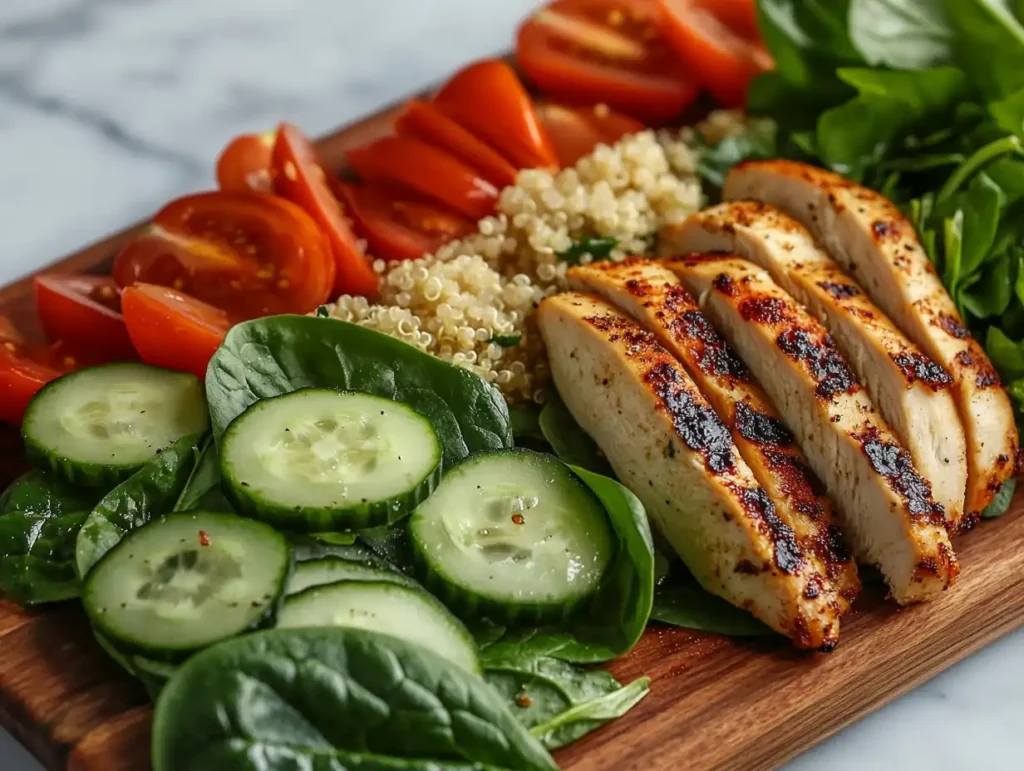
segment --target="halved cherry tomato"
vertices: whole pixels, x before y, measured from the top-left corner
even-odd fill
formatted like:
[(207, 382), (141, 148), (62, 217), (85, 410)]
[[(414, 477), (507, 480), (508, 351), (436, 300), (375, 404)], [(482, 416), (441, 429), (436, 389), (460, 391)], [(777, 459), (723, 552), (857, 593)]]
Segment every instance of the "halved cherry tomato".
[(247, 134), (236, 137), (222, 152), (217, 161), (216, 170), (218, 185), (221, 190), (245, 190), (249, 189), (267, 192), (272, 191), (271, 161), (276, 132), (272, 131), (259, 134)]
[(283, 313), (308, 313), (329, 298), (334, 281), (334, 263), (326, 236), (309, 216), (295, 204), (274, 195), (252, 191), (218, 191), (178, 198), (159, 211), (149, 227), (123, 249), (114, 262), (113, 278), (121, 288), (140, 282), (172, 287), (225, 310), (240, 319)]
[(518, 168), (554, 167), (557, 163), (555, 152), (536, 115), (532, 101), (516, 74), (507, 63), (497, 60), (484, 60), (466, 67), (451, 78), (435, 96), (434, 103), (438, 109), (496, 149)]
[(466, 129), (439, 111), (433, 104), (417, 100), (410, 100), (394, 124), (397, 136), (419, 139), (446, 151), (478, 171), (486, 179), (500, 189), (515, 183), (517, 169), (497, 152)]
[(279, 126), (273, 151), (274, 189), (280, 195), (299, 205), (310, 214), (328, 236), (335, 264), (334, 294), (375, 295), (378, 289), (378, 278), (359, 246), (350, 225), (328, 185), (324, 169), (308, 139), (294, 125), (283, 123)]
[(516, 50), (517, 63), (526, 76), (546, 92), (563, 99), (602, 103), (644, 119), (659, 122), (675, 117), (696, 98), (699, 88), (659, 28), (658, 8), (651, 0), (556, 0), (533, 14), (519, 29)]
[(55, 341), (61, 341), (74, 353), (93, 363), (134, 359), (135, 355), (120, 309), (120, 292), (113, 279), (107, 276), (84, 276), (51, 274), (36, 276), (34, 280), (35, 301), (41, 324), (48, 338)]
[(472, 221), (431, 203), (407, 197), (398, 197), (373, 184), (339, 183), (339, 191), (356, 225), (357, 231), (369, 242), (371, 255), (387, 260), (396, 260), (417, 258), (434, 252), (445, 243), (475, 231), (476, 227)]
[(26, 408), (35, 393), (49, 382), (72, 370), (77, 364), (73, 357), (65, 355), (60, 344), (50, 347), (25, 343), (7, 319), (0, 318), (0, 421), (16, 425), (20, 424)]
[(557, 151), (560, 163), (564, 167), (572, 166), (582, 157), (592, 152), (598, 144), (612, 145), (624, 136), (636, 133), (644, 128), (643, 124), (615, 111), (602, 104), (587, 108), (554, 103), (538, 103), (537, 111), (550, 136)]
[(204, 379), (209, 361), (223, 340), (231, 325), (228, 313), (169, 288), (150, 284), (139, 283), (125, 289), (122, 294), (122, 308), (131, 339), (142, 360), (152, 365), (188, 372)]
[(663, 29), (679, 56), (684, 61), (718, 101), (728, 107), (742, 107), (746, 102), (748, 87), (753, 77), (773, 67), (772, 58), (757, 35), (756, 20), (752, 24), (753, 1), (729, 0), (721, 7), (718, 0), (658, 0), (664, 18)]
[(348, 160), (353, 169), (363, 180), (418, 193), (446, 205), (475, 221), (492, 213), (499, 191), (474, 170), (453, 156), (420, 140), (403, 137), (386, 137), (348, 152)]

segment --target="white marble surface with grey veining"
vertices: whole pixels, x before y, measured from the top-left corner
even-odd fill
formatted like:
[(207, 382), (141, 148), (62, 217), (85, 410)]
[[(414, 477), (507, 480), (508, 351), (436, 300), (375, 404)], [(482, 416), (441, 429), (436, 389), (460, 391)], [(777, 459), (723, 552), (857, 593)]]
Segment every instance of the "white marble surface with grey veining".
[[(515, 22), (529, 11), (535, 0), (0, 0), (0, 284), (40, 268), (52, 259), (149, 214), (170, 197), (212, 185), (213, 158), (226, 140), (239, 132), (264, 129), (285, 116), (315, 136), (430, 83), (471, 58), (509, 48)], [(789, 764), (791, 771), (875, 769), (922, 771), (1024, 768), (1024, 633), (1018, 631)], [(0, 771), (38, 771), (38, 765), (8, 736), (0, 730)]]

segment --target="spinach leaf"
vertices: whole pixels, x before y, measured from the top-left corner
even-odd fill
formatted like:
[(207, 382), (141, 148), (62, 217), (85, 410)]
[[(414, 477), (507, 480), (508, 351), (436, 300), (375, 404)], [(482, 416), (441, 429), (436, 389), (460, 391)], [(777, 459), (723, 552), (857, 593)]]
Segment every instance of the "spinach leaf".
[(706, 591), (692, 579), (688, 581), (667, 581), (656, 589), (651, 617), (655, 621), (684, 628), (737, 637), (772, 635), (772, 631), (747, 611), (737, 608), (724, 600)]
[(554, 387), (548, 389), (547, 400), (539, 415), (539, 427), (543, 437), (551, 446), (555, 454), (566, 463), (584, 468), (595, 473), (607, 476), (614, 476), (608, 461), (600, 452), (596, 443), (578, 424)]
[(760, 0), (757, 4), (758, 26), (775, 63), (775, 71), (787, 82), (813, 92), (827, 92), (833, 85), (832, 74), (838, 65), (863, 63), (863, 58), (851, 40), (847, 21), (852, 0)]
[(498, 390), (464, 368), (456, 367), (389, 336), (336, 319), (282, 315), (254, 320), (234, 326), (210, 363), (206, 382), (208, 399), (215, 436), (221, 436), (228, 423), (256, 401), (308, 387), (324, 387), (368, 393), (406, 403), (433, 423), (443, 447), (445, 464), (450, 465), (476, 451), (512, 447), (512, 440), (507, 405)]
[(173, 507), (173, 511), (189, 511), (234, 512), (233, 507), (223, 494), (221, 486), (221, 476), (218, 450), (211, 436), (199, 451), (199, 456), (190, 476)]
[(979, 89), (987, 101), (1002, 99), (1024, 86), (1024, 28), (1008, 9), (1004, 0), (943, 0), (954, 34), (954, 51), (959, 64)]
[(168, 447), (134, 474), (101, 499), (85, 521), (78, 533), (75, 550), (75, 560), (79, 577), (85, 577), (91, 568), (130, 531), (156, 518), (173, 510), (199, 459), (199, 445), (203, 440), (202, 436), (184, 437)]
[(600, 261), (609, 259), (612, 253), (619, 243), (619, 239), (612, 237), (583, 237), (573, 242), (569, 249), (559, 254), (559, 258), (572, 265), (580, 264), (583, 258), (589, 255), (593, 261)]
[(981, 274), (973, 275), (976, 282), (970, 285), (964, 284), (963, 289), (959, 296), (964, 307), (975, 317), (983, 319), (1003, 314), (1009, 305), (1014, 293), (1014, 273), (1017, 269), (1018, 258), (1016, 253), (1005, 252), (988, 261)]
[(24, 606), (61, 601), (78, 597), (80, 589), (74, 561), (76, 537), (88, 514), (88, 510), (47, 515), (28, 513), (11, 513), (0, 516), (0, 587), (6, 596)]
[(513, 436), (517, 440), (525, 439), (532, 440), (546, 441), (540, 426), (540, 416), (543, 408), (531, 401), (530, 403), (509, 405), (509, 413)]
[(152, 700), (156, 700), (161, 690), (175, 673), (177, 669), (175, 665), (153, 660), (139, 655), (126, 653), (120, 650), (107, 638), (93, 627), (93, 635), (99, 645), (109, 657), (125, 670), (128, 674), (140, 681)]
[(31, 471), (14, 482), (0, 498), (0, 588), (11, 599), (24, 605), (30, 605), (61, 601), (78, 597), (80, 587), (74, 564), (75, 543), (78, 532), (98, 497), (97, 493), (69, 487), (51, 475), (41, 471)]
[(1002, 486), (999, 491), (988, 506), (984, 510), (980, 516), (984, 519), (991, 519), (1000, 517), (1007, 512), (1013, 499), (1016, 487), (1016, 477), (1010, 477)]
[(54, 475), (38, 470), (32, 470), (15, 480), (0, 497), (0, 514), (24, 514), (42, 517), (56, 517), (69, 513), (91, 510), (102, 494), (92, 490), (70, 486), (58, 479)]
[(988, 104), (988, 110), (999, 129), (1020, 136), (1024, 136), (1024, 87), (1013, 92), (1002, 99)]
[(709, 144), (702, 135), (697, 134), (694, 140), (697, 151), (697, 159), (696, 170), (716, 199), (718, 198), (726, 176), (733, 166), (742, 161), (757, 159), (767, 159), (777, 156), (776, 136), (777, 128), (773, 121), (758, 120), (748, 122), (744, 130), (740, 133), (725, 137), (714, 145)]
[(261, 766), (280, 768), (354, 768), (443, 770), (497, 768), (526, 771), (558, 769), (548, 753), (509, 712), (500, 698), (484, 681), (427, 650), (391, 637), (359, 629), (332, 628), (265, 631), (237, 638), (205, 650), (188, 660), (163, 690), (157, 703), (153, 729), (153, 771), (242, 771)]
[(985, 348), (998, 372), (1005, 381), (1011, 381), (1024, 378), (1024, 349), (1009, 337), (999, 328), (995, 326), (988, 327), (985, 343)]
[(854, 46), (872, 66), (884, 65), (896, 69), (911, 70), (947, 63), (951, 60), (953, 34), (941, 0), (851, 0), (849, 14), (850, 35)]
[(649, 679), (639, 678), (624, 689), (607, 671), (582, 668), (547, 656), (518, 662), (502, 662), (485, 671), (485, 679), (502, 697), (512, 713), (550, 750), (572, 743), (607, 722), (622, 716), (645, 696), (649, 689)]

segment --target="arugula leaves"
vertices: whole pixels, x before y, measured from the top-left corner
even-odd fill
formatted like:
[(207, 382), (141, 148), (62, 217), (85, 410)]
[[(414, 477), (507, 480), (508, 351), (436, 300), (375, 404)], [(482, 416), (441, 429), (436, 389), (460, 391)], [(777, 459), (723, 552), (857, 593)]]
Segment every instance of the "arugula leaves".
[(941, 0), (852, 0), (849, 12), (850, 37), (854, 46), (870, 65), (906, 70), (925, 68), (950, 62), (952, 58), (953, 32)]

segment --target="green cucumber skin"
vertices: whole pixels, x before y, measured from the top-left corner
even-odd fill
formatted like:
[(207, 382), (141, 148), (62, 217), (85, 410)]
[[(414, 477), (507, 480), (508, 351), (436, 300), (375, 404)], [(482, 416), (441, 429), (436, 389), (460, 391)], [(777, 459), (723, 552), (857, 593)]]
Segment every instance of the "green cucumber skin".
[(443, 602), (456, 616), (468, 622), (476, 621), (485, 618), (499, 625), (520, 625), (533, 626), (559, 623), (568, 620), (580, 606), (591, 599), (591, 594), (568, 601), (545, 603), (520, 603), (512, 605), (478, 595), (456, 587), (430, 565), (422, 553), (414, 536), (410, 533), (411, 548), (417, 578), (428, 591)]
[[(137, 640), (126, 639), (109, 628), (104, 622), (103, 613), (89, 613), (92, 622), (98, 632), (120, 651), (124, 654), (135, 654), (149, 658), (157, 662), (176, 664), (181, 662), (198, 650), (170, 650), (142, 643)], [(287, 550), (288, 558), (276, 583), (278, 590), (276, 595), (260, 615), (245, 630), (240, 630), (206, 646), (210, 647), (245, 633), (274, 627), (277, 615), (286, 598), (285, 589), (294, 569), (294, 554), (290, 544), (283, 534), (276, 533)], [(115, 545), (90, 571), (90, 576), (96, 576), (104, 561), (111, 559), (121, 549), (130, 548), (131, 540), (130, 534)], [(159, 522), (168, 517), (185, 516), (191, 517), (200, 516), (231, 517), (235, 515), (220, 513), (189, 512), (167, 515), (153, 522)], [(84, 599), (89, 593), (89, 580), (87, 577), (82, 594)]]
[(440, 462), (431, 473), (410, 492), (386, 501), (368, 502), (343, 509), (281, 505), (264, 500), (238, 485), (230, 477), (229, 471), (222, 466), (223, 490), (230, 503), (241, 513), (251, 518), (259, 520), (285, 531), (313, 534), (326, 531), (351, 532), (394, 524), (405, 518), (433, 493), (440, 481), (442, 470)]
[[(110, 490), (123, 482), (148, 463), (153, 458), (148, 458), (140, 463), (127, 465), (92, 463), (72, 460), (55, 453), (51, 450), (35, 440), (25, 428), (30, 425), (32, 412), (41, 403), (48, 392), (63, 386), (65, 378), (74, 377), (87, 370), (77, 370), (45, 384), (33, 397), (25, 413), (21, 434), (26, 457), (34, 467), (50, 471), (62, 480), (72, 485), (104, 490)], [(125, 362), (116, 362), (87, 369), (114, 368), (124, 366)], [(132, 366), (148, 366), (132, 361)]]

